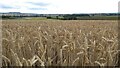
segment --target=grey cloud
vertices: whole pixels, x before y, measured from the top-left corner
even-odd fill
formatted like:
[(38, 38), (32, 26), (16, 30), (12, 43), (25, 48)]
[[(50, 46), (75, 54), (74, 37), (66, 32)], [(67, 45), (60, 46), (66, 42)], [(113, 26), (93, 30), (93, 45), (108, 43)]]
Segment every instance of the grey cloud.
[(47, 10), (47, 8), (27, 8), (30, 10)]
[(40, 2), (25, 2), (27, 3), (38, 6), (47, 6), (51, 4)]
[(5, 9), (19, 9), (21, 7), (15, 6), (15, 7), (8, 5), (0, 4), (0, 8)]
[(15, 7), (5, 5), (1, 5), (0, 3), (0, 8), (5, 9), (13, 9)]

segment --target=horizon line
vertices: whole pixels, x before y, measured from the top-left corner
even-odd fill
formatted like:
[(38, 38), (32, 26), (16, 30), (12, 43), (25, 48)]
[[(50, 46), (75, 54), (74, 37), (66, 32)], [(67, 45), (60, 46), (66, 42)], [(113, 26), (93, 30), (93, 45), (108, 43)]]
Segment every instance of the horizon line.
[[(67, 14), (106, 14), (107, 12), (99, 12), (101, 13), (97, 12), (95, 13), (64, 13)], [(43, 14), (65, 14), (63, 13), (40, 13)], [(23, 13), (36, 14), (41, 14), (39, 13), (35, 13), (23, 12), (17, 12), (19, 13)], [(109, 13), (120, 13), (120, 12), (108, 12)], [(11, 13), (9, 12), (0, 12), (1, 13)], [(14, 12), (12, 13), (18, 13), (16, 12), (18, 11)]]

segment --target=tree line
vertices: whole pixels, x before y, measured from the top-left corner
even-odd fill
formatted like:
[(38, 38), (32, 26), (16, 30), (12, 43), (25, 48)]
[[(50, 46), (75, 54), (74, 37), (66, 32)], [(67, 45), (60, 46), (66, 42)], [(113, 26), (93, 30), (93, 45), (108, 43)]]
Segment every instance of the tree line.
[(105, 19), (110, 20), (117, 19), (118, 14), (115, 14), (110, 13), (106, 14), (54, 14), (56, 15), (52, 14), (51, 15), (49, 14), (44, 14), (46, 15), (43, 14), (39, 15), (41, 14), (35, 15), (29, 16), (31, 15), (27, 16), (18, 16), (12, 15), (14, 16), (5, 15), (7, 16), (3, 15), (2, 18), (5, 19), (14, 19), (26, 17), (46, 17), (48, 19), (52, 19), (65, 20), (90, 20), (88, 19), (97, 20), (97, 19), (100, 20), (98, 19), (105, 20), (103, 19), (107, 20)]

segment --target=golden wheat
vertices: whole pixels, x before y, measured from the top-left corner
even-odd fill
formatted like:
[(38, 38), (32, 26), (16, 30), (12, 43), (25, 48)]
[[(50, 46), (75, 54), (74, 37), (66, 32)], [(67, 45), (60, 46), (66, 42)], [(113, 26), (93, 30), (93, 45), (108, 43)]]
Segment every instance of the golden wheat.
[(117, 21), (111, 20), (112, 21), (106, 20), (72, 20), (68, 21), (56, 20), (11, 20), (3, 20), (2, 33), (2, 46), (3, 52), (2, 54), (3, 66), (114, 66), (116, 65), (118, 61), (117, 54), (118, 54), (120, 50), (118, 48), (118, 36)]

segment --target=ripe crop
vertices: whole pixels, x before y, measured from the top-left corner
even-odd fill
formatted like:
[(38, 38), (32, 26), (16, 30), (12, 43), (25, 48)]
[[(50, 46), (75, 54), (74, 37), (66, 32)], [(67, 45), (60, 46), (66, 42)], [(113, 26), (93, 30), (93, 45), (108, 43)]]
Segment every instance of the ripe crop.
[(113, 20), (67, 20), (41, 20), (3, 20), (2, 25), (2, 65), (5, 66), (113, 66), (117, 65), (118, 61), (118, 59), (117, 55), (119, 51), (118, 46), (118, 25), (117, 21)]

